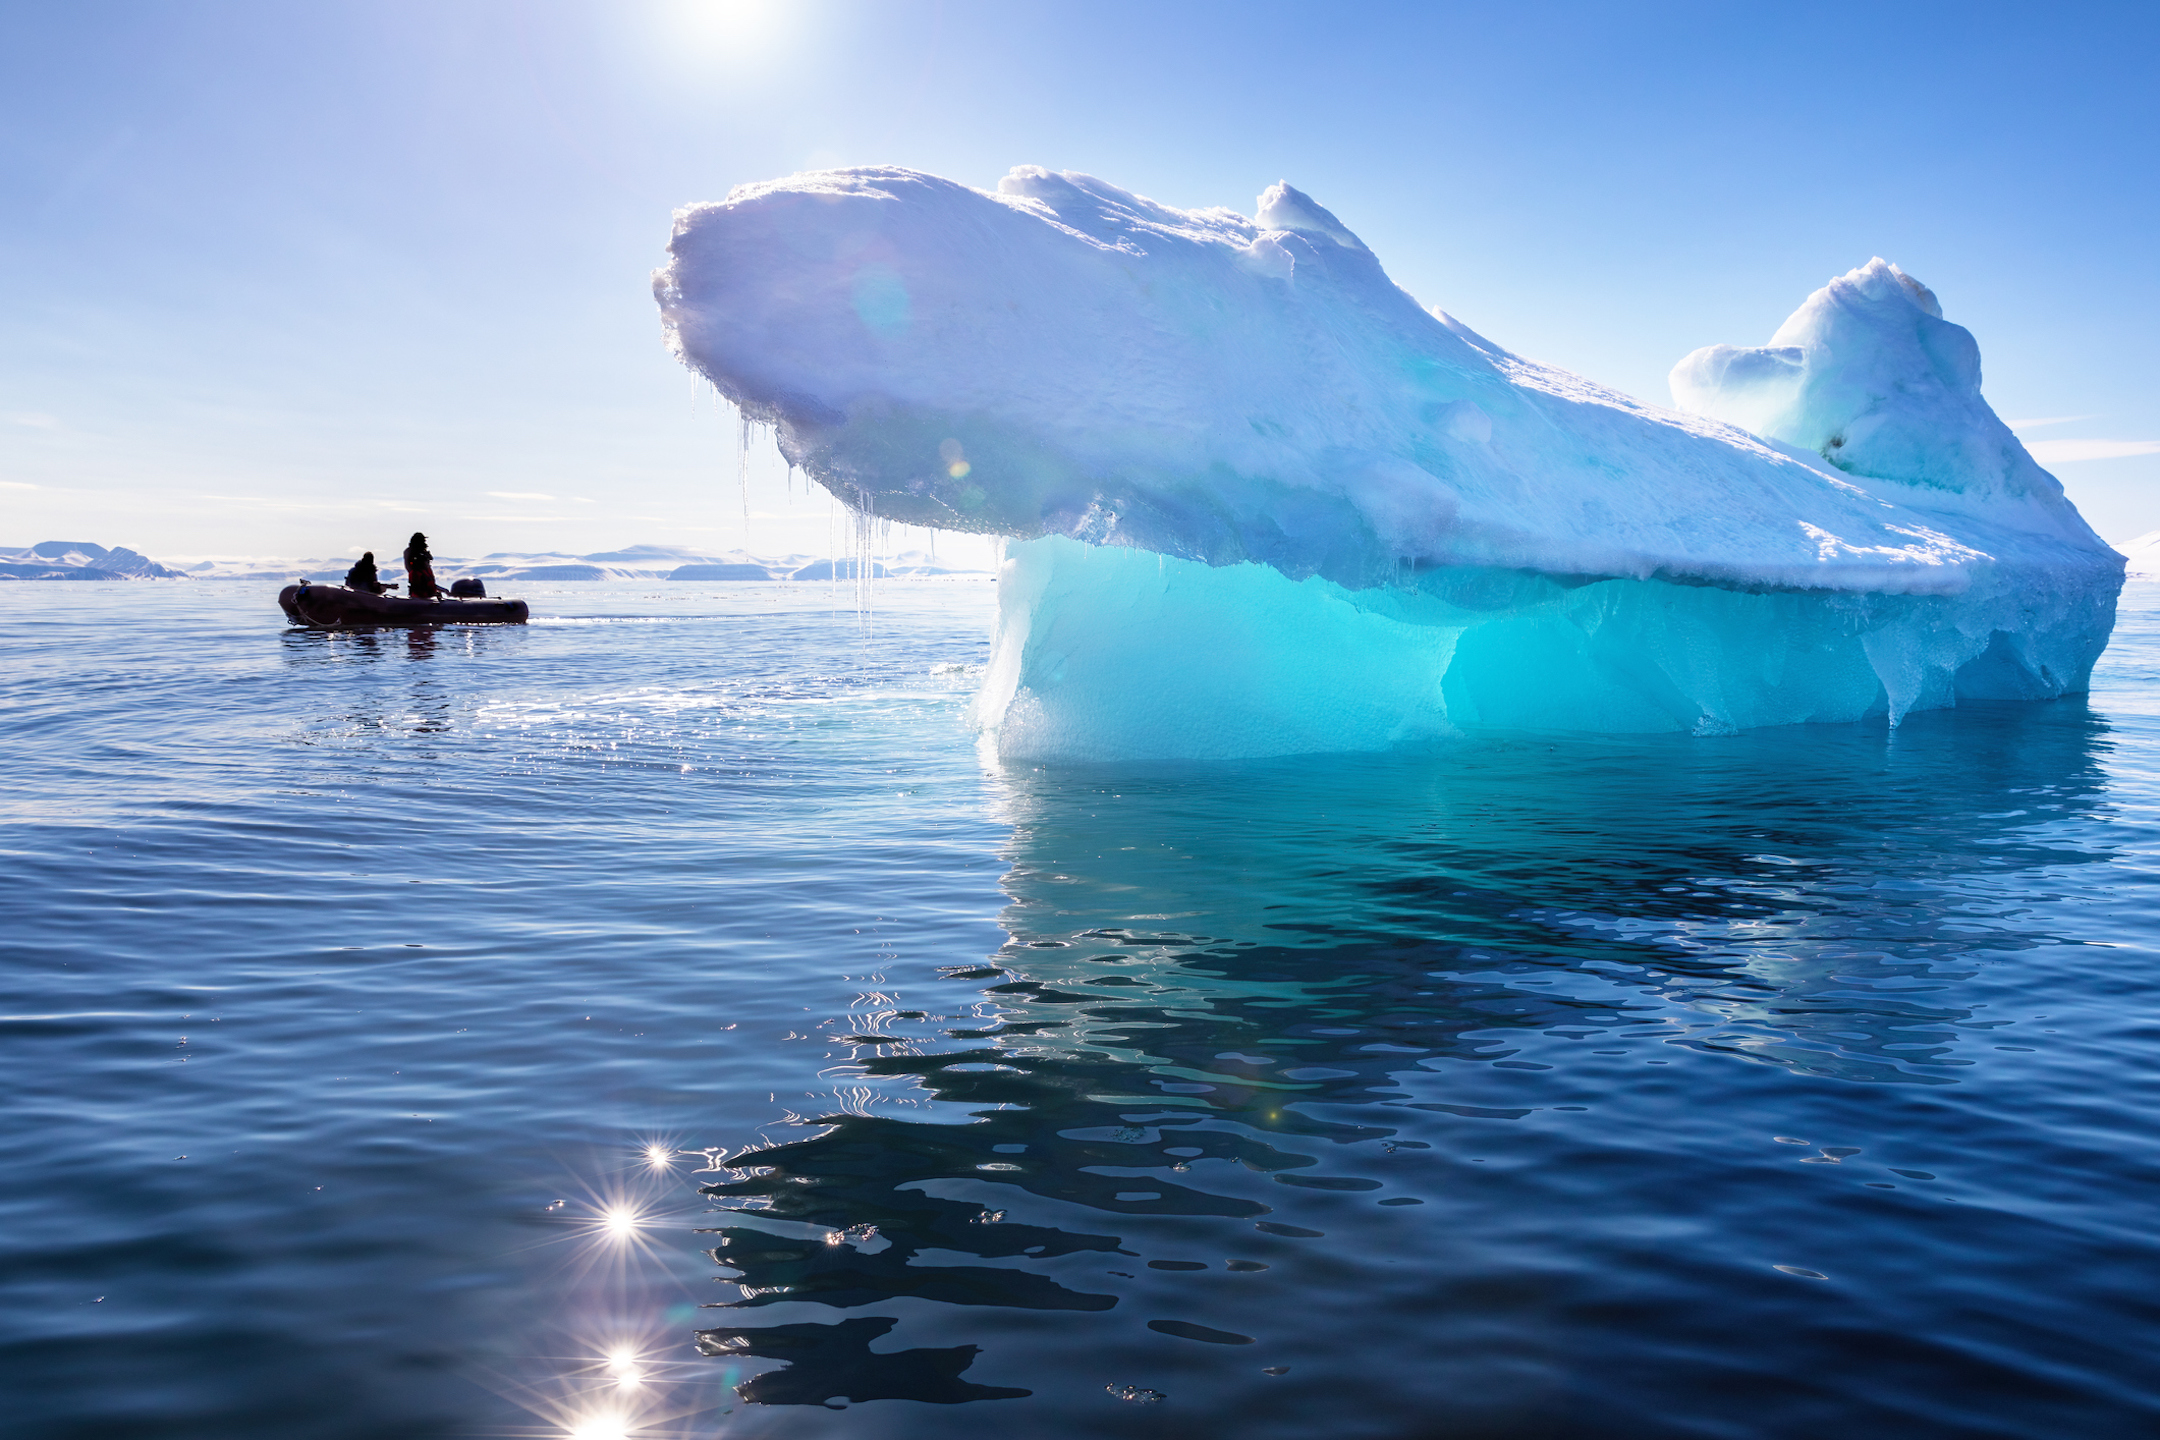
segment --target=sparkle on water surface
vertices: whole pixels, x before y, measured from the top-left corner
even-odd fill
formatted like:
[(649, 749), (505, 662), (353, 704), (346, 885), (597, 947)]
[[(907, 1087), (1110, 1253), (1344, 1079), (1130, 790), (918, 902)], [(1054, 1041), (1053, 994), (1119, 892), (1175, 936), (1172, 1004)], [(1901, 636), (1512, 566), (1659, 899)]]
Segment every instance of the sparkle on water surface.
[(247, 584), (0, 587), (10, 677), (0, 881), (8, 918), (0, 1185), (0, 1378), (23, 1436), (1358, 1436), (2127, 1435), (2159, 1426), (2149, 1196), (2160, 1177), (2153, 1039), (2160, 588), (2134, 584), (2091, 699), (1715, 738), (1492, 736), (1413, 756), (1001, 770), (983, 765), (962, 720), (986, 650), (986, 584), (886, 584), (865, 624), (852, 586), (559, 586), (529, 591), (538, 622), (520, 629), (299, 635)]

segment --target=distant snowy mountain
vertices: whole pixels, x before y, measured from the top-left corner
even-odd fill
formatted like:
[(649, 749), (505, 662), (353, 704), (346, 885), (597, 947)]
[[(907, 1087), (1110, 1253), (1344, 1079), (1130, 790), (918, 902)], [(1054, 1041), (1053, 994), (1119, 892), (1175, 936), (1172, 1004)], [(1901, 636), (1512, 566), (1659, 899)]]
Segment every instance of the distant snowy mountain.
[[(832, 559), (803, 554), (757, 556), (738, 550), (716, 554), (685, 547), (643, 544), (582, 555), (553, 552), (497, 552), (476, 558), (437, 556), (433, 566), (441, 583), (469, 576), (491, 584), (527, 581), (696, 581), (853, 580), (862, 562), (852, 558)], [(85, 542), (48, 542), (22, 549), (0, 548), (0, 580), (179, 578), (340, 583), (356, 558), (190, 557), (162, 565), (124, 547), (111, 549)], [(940, 566), (927, 552), (909, 551), (868, 563), (871, 578), (899, 578), (984, 573), (968, 565)], [(397, 553), (379, 553), (378, 573), (386, 583), (403, 583), (403, 565)]]
[(2127, 557), (2127, 575), (2136, 578), (2160, 578), (2160, 529), (2119, 544), (2114, 547)]
[(163, 566), (126, 547), (108, 548), (88, 542), (49, 541), (21, 549), (0, 548), (0, 580), (120, 580), (166, 578), (186, 578), (182, 572)]

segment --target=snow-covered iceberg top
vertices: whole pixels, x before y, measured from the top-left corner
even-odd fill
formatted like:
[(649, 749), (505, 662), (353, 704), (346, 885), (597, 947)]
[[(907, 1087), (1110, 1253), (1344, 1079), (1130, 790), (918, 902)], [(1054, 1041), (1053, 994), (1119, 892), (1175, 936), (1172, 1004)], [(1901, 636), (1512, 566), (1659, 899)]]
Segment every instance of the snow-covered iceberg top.
[(1251, 219), (1225, 210), (1177, 211), (1087, 176), (1019, 167), (991, 193), (904, 169), (829, 170), (734, 189), (725, 201), (681, 210), (657, 292), (673, 347), (752, 418), (774, 424), (786, 456), (860, 510), (911, 522), (1025, 538), (1055, 534), (1219, 564), (1248, 560), (1354, 587), (1396, 583), (1425, 566), (1488, 567), (1570, 576), (1657, 577), (1732, 586), (1951, 595), (1999, 564), (2106, 569), (2115, 559), (1979, 396), (1978, 348), (1921, 287), (1878, 261), (1816, 293), (1765, 349), (1697, 351), (1674, 372), (1682, 412), (1659, 408), (1509, 352), (1401, 291), (1362, 242), (1327, 211), (1287, 184), (1266, 191)]
[(2087, 533), (2053, 477), (2043, 470), (1982, 397), (1980, 350), (1970, 331), (1947, 321), (1932, 290), (1878, 257), (1815, 291), (1763, 347), (1708, 346), (1683, 358), (1670, 374), (1672, 392), (1682, 408), (1734, 423), (1769, 440), (1814, 453), (1850, 476), (1899, 487), (1904, 502), (1940, 511), (2020, 520), (2027, 529), (2076, 537)]

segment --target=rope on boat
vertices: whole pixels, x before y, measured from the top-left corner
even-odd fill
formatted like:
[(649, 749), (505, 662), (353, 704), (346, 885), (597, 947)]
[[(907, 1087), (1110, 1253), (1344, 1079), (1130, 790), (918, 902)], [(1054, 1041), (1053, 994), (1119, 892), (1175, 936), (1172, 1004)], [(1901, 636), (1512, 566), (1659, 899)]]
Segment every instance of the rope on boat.
[(311, 586), (303, 580), (296, 590), (292, 598), (292, 607), (301, 617), (306, 624), (321, 627), (324, 623), (310, 612), (305, 603), (309, 595)]

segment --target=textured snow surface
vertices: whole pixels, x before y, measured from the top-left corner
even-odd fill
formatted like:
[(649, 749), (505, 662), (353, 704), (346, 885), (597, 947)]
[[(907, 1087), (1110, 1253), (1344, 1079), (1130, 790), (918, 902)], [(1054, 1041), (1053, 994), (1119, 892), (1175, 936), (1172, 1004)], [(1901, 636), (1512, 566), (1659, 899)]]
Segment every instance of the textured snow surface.
[(1254, 215), (1171, 209), (1086, 176), (1021, 167), (990, 193), (903, 169), (831, 170), (737, 189), (723, 202), (683, 210), (656, 286), (672, 346), (754, 420), (775, 426), (783, 453), (860, 512), (1008, 537), (999, 650), (979, 716), (1010, 755), (1256, 754), (1385, 746), (1470, 725), (1702, 730), (1903, 712), (1973, 696), (2044, 696), (2079, 690), (2109, 631), (2123, 567), (1980, 398), (1978, 347), (1924, 288), (1879, 260), (1818, 291), (1764, 348), (1699, 350), (1673, 372), (1681, 411), (1661, 409), (1513, 354), (1410, 298), (1336, 217), (1286, 184), (1262, 194)]

